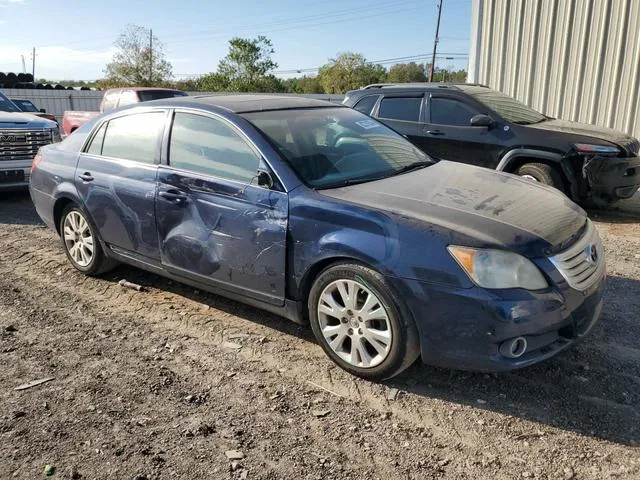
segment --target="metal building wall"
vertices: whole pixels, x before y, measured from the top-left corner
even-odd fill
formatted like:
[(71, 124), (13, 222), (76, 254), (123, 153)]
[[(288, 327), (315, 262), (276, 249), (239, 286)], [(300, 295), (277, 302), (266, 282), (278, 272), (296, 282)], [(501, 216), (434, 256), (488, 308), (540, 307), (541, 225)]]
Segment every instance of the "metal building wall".
[[(100, 91), (58, 90), (28, 89), (0, 89), (8, 98), (25, 99), (30, 99), (39, 109), (44, 108), (47, 112), (55, 115), (61, 122), (63, 112), (69, 110), (92, 111), (98, 111), (104, 92)], [(308, 94), (287, 94), (293, 96), (297, 95), (340, 103), (345, 96), (342, 95)], [(215, 92), (210, 93), (202, 92), (188, 92), (192, 95), (225, 95), (225, 93)]]
[(472, 18), (469, 81), (484, 84), (513, 96), (549, 116), (614, 128), (640, 137), (640, 5), (640, 0), (472, 0)]

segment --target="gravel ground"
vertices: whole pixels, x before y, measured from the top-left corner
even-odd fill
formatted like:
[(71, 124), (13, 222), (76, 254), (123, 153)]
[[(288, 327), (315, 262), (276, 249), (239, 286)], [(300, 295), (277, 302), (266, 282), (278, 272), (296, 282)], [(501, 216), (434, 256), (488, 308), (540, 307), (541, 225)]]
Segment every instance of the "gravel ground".
[[(640, 479), (640, 197), (623, 204), (623, 211), (591, 213), (606, 243), (609, 276), (603, 317), (588, 339), (551, 361), (517, 372), (492, 375), (443, 370), (417, 364), (391, 382), (373, 383), (349, 376), (327, 360), (308, 330), (266, 313), (124, 266), (100, 279), (84, 277), (69, 266), (55, 234), (42, 227), (26, 195), (0, 196), (0, 479), (28, 478), (147, 479), (432, 479)], [(145, 293), (126, 290), (116, 284), (122, 278), (147, 286)], [(54, 380), (22, 391), (15, 386), (52, 376)]]

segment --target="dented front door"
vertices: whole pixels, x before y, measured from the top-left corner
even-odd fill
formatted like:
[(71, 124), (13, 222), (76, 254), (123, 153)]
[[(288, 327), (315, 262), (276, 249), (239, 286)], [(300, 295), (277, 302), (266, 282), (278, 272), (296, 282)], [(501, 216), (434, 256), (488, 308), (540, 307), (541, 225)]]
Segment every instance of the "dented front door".
[(284, 304), (285, 288), (285, 260), (288, 202), (286, 193), (224, 179), (204, 176), (166, 167), (159, 167), (156, 213), (162, 264), (170, 272), (274, 304), (280, 305)]

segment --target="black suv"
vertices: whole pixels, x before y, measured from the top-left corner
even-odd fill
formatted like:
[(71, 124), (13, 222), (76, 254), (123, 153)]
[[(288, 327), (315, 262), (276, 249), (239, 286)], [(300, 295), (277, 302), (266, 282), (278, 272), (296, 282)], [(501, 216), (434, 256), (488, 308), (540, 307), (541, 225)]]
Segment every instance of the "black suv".
[(418, 147), (433, 157), (471, 164), (518, 174), (524, 177), (556, 187), (576, 201), (587, 202), (608, 203), (633, 196), (640, 186), (640, 142), (632, 137), (610, 129), (550, 118), (534, 110), (513, 98), (482, 85), (464, 84), (421, 83), (417, 84), (375, 84), (347, 93), (344, 104), (378, 119), (405, 136)]

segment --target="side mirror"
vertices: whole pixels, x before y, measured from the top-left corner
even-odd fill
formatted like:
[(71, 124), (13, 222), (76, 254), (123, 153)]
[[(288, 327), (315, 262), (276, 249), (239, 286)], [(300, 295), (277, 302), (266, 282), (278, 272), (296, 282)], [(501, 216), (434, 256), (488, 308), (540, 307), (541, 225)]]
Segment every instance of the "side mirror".
[(495, 121), (489, 116), (485, 114), (477, 114), (470, 119), (470, 125), (474, 127), (486, 127), (490, 128), (495, 125)]
[(39, 109), (40, 113), (46, 113), (46, 109), (40, 109), (40, 111)]
[(258, 179), (257, 177), (259, 187), (270, 189), (273, 187), (274, 183), (270, 173), (264, 170), (260, 170), (259, 172), (258, 170)]

